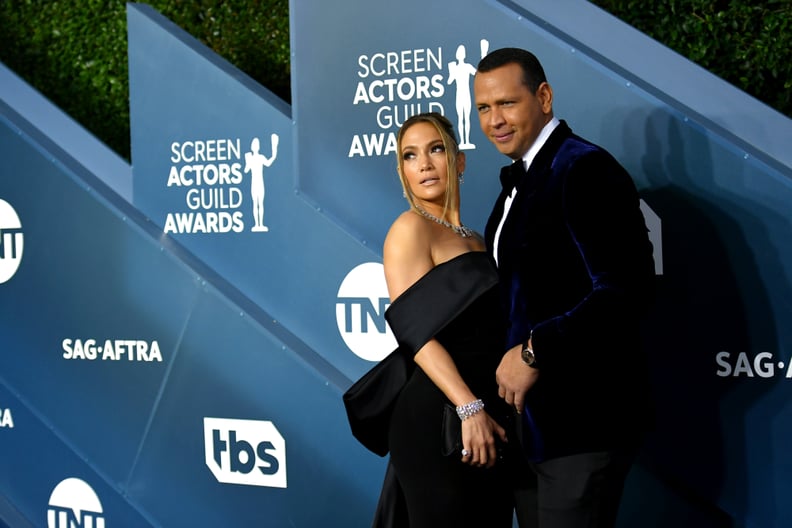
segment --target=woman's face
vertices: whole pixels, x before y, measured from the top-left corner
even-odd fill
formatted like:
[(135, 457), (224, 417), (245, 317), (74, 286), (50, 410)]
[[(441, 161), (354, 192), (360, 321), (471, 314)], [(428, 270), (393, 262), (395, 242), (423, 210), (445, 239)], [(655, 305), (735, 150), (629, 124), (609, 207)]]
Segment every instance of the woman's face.
[(448, 157), (440, 134), (432, 124), (424, 122), (417, 122), (404, 132), (402, 137), (400, 155), (402, 159), (402, 169), (404, 178), (411, 192), (417, 201), (442, 204), (447, 187), (447, 181)]

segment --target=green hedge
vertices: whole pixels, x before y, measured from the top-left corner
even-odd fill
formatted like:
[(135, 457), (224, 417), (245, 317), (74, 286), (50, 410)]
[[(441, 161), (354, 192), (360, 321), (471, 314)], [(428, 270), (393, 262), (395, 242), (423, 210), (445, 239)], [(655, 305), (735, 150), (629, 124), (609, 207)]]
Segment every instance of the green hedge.
[(792, 0), (719, 0), (667, 0), (656, 2), (641, 0), (592, 0), (593, 3), (634, 26), (639, 30), (786, 115), (792, 118), (792, 13)]
[[(125, 2), (118, 0), (74, 0), (68, 1), (0, 0), (0, 60), (122, 156), (129, 160), (129, 117)], [(789, 51), (792, 47), (792, 4), (789, 0), (739, 1), (671, 0), (656, 2), (624, 0), (595, 0), (596, 4), (792, 118), (792, 63)], [(290, 98), (290, 72), (288, 0), (151, 0), (146, 2), (287, 102)]]
[[(68, 1), (0, 0), (0, 60), (126, 159), (130, 158), (126, 16), (126, 2), (119, 0), (74, 0)], [(273, 92), (288, 102), (290, 98), (290, 70), (288, 0), (153, 0), (146, 2)]]

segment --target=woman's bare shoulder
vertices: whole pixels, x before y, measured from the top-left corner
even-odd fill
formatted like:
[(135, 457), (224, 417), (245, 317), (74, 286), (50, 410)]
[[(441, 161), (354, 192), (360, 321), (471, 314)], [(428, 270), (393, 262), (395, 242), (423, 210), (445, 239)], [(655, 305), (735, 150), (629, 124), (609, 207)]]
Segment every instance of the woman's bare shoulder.
[(429, 235), (430, 233), (423, 218), (416, 214), (411, 210), (407, 210), (400, 214), (393, 222), (386, 236), (385, 242), (386, 248), (390, 245), (410, 249), (416, 246), (428, 245), (430, 241)]
[(386, 237), (383, 249), (383, 261), (387, 283), (392, 300), (433, 267), (431, 240), (430, 234), (423, 219), (413, 212), (408, 210), (400, 215), (393, 223)]

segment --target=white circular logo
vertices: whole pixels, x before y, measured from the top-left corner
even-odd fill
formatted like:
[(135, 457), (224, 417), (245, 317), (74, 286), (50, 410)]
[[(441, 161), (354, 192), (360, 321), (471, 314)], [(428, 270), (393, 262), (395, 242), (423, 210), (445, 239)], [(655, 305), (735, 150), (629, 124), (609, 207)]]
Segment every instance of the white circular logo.
[(21, 261), (24, 245), (24, 239), (19, 218), (13, 207), (4, 200), (0, 199), (0, 284), (5, 283), (13, 277), (19, 267)]
[(340, 285), (337, 296), (336, 313), (337, 324), (343, 340), (353, 353), (363, 359), (371, 361), (380, 361), (397, 347), (397, 342), (383, 314), (390, 303), (382, 264), (371, 262), (359, 265), (350, 271)]
[(76, 526), (94, 526), (98, 528), (104, 528), (105, 522), (102, 505), (93, 489), (85, 482), (77, 478), (67, 478), (59, 483), (53, 490), (49, 500), (48, 517), (47, 524), (48, 528), (70, 528)]

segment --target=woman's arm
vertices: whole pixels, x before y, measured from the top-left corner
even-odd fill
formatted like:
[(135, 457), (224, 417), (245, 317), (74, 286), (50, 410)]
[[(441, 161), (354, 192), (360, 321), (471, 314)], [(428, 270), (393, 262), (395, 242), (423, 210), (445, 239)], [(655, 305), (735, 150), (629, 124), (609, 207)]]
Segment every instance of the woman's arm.
[[(431, 249), (430, 237), (421, 218), (409, 211), (404, 213), (396, 220), (386, 236), (383, 253), (383, 260), (390, 299), (394, 300), (434, 267)], [(436, 339), (431, 339), (415, 354), (414, 359), (416, 363), (455, 406), (461, 406), (477, 399), (464, 381), (451, 357), (442, 345)], [(471, 455), (462, 459), (473, 465), (493, 465), (496, 459), (495, 433), (506, 442), (505, 431), (487, 413), (482, 411), (463, 421), (462, 426), (463, 446)]]

